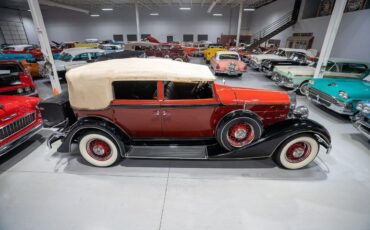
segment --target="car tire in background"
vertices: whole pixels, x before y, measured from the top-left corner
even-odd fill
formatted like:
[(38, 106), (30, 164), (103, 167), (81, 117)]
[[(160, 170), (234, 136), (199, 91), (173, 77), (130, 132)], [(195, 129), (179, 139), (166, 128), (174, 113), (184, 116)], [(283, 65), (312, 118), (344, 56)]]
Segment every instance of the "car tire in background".
[(277, 152), (275, 153), (274, 158), (275, 162), (281, 167), (288, 169), (299, 169), (304, 167), (314, 160), (317, 155), (319, 151), (319, 144), (313, 136), (309, 134), (302, 134), (290, 138), (282, 143), (279, 147)]
[(174, 60), (176, 61), (183, 62), (183, 59), (181, 58), (175, 58)]
[(110, 136), (104, 132), (98, 131), (91, 131), (84, 134), (80, 137), (79, 145), (79, 149), (82, 156), (86, 161), (93, 165), (97, 167), (108, 167), (113, 165), (121, 160), (121, 156), (119, 147), (115, 140)]
[(297, 89), (296, 92), (301, 95), (306, 95), (308, 91), (308, 86), (309, 82), (307, 81), (303, 82), (301, 84)]
[(218, 128), (216, 136), (218, 143), (225, 149), (229, 151), (245, 147), (255, 141), (259, 139), (262, 134), (263, 129), (261, 123), (253, 118), (245, 116), (241, 116), (232, 119), (222, 124)]

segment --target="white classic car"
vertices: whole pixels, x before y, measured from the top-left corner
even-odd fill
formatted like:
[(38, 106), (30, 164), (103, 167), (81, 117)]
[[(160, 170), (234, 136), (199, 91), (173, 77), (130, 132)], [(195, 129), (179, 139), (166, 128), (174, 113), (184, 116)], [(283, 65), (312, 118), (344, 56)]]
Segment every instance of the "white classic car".
[(267, 54), (255, 54), (251, 55), (250, 61), (249, 63), (252, 68), (255, 69), (259, 70), (261, 68), (261, 64), (263, 60), (268, 60), (266, 59), (273, 60), (287, 60), (294, 53), (301, 53), (307, 56), (308, 57), (315, 57), (318, 51), (314, 50), (295, 49), (291, 48), (280, 48), (275, 51), (275, 52)]
[[(84, 65), (90, 62), (92, 62), (100, 56), (106, 53), (103, 49), (87, 48), (72, 48), (70, 49), (66, 49), (62, 52), (59, 60), (55, 60), (55, 64), (57, 72), (59, 77), (64, 77), (66, 72), (71, 69)], [(39, 62), (40, 68), (40, 75), (44, 77), (48, 77), (51, 72), (50, 64), (43, 62)]]
[(110, 53), (121, 52), (123, 51), (123, 49), (122, 45), (118, 44), (102, 44), (98, 46), (100, 47), (99, 48), (105, 51), (106, 54)]

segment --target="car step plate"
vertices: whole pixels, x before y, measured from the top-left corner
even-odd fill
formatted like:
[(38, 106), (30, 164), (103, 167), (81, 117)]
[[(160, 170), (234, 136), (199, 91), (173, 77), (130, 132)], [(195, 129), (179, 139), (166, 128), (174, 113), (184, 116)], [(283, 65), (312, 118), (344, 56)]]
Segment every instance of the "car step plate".
[(126, 154), (126, 158), (148, 158), (179, 159), (208, 159), (207, 152), (207, 146), (132, 146), (130, 150)]

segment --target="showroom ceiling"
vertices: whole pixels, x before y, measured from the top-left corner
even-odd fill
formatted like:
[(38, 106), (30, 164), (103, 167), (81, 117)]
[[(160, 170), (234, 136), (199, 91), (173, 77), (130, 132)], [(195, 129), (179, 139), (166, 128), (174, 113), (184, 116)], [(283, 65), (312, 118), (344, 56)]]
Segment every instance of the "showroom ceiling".
[[(88, 10), (94, 8), (104, 7), (107, 6), (112, 7), (117, 6), (122, 6), (128, 4), (132, 4), (137, 1), (140, 5), (145, 6), (155, 7), (168, 6), (185, 6), (187, 7), (193, 4), (209, 5), (216, 1), (216, 5), (227, 6), (237, 6), (241, 0), (107, 0), (51, 0), (56, 3), (64, 4), (76, 7), (84, 8)], [(28, 5), (27, 0), (0, 0), (0, 7), (6, 7), (24, 10), (28, 9)], [(242, 0), (242, 1), (246, 7), (257, 8), (275, 0)], [(39, 0), (41, 4), (43, 0)]]

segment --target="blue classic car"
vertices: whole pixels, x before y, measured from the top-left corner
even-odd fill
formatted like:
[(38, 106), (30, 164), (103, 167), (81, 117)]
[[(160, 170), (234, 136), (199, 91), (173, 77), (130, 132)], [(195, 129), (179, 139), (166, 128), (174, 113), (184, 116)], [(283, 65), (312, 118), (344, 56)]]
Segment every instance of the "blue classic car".
[(340, 114), (347, 115), (353, 115), (358, 112), (357, 105), (360, 101), (370, 100), (370, 71), (368, 70), (361, 77), (335, 78), (328, 78), (314, 79), (309, 81), (309, 87), (307, 95), (308, 99), (315, 103), (320, 104)]
[(355, 128), (356, 128), (364, 135), (369, 139), (370, 139), (370, 100), (366, 101), (363, 101), (358, 103), (356, 108), (360, 112), (355, 116), (353, 118), (353, 124)]

